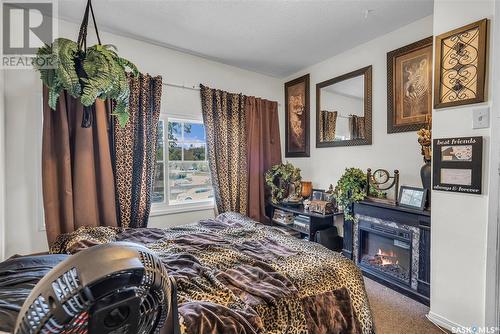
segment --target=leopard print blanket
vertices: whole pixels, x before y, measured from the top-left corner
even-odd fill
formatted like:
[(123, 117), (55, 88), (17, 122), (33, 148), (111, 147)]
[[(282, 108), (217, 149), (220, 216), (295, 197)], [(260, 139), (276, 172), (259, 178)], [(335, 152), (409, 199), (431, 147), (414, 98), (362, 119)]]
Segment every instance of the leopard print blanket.
[(300, 240), (286, 234), (278, 229), (260, 224), (238, 214), (225, 213), (214, 219), (203, 220), (194, 224), (165, 229), (146, 228), (124, 229), (100, 227), (82, 228), (70, 234), (61, 235), (51, 249), (53, 253), (72, 253), (95, 244), (117, 241), (128, 241), (142, 244), (156, 252), (178, 284), (178, 298), (181, 332), (186, 334), (209, 333), (285, 333), (289, 334), (300, 333), (322, 334), (333, 333), (374, 333), (373, 321), (361, 273), (355, 264), (338, 253), (331, 251), (316, 243)]

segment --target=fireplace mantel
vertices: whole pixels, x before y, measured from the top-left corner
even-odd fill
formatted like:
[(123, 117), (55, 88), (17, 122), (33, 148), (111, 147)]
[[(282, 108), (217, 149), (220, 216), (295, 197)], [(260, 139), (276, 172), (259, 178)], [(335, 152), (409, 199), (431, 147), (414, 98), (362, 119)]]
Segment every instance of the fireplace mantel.
[[(354, 260), (360, 267), (364, 275), (425, 304), (429, 305), (430, 284), (430, 211), (424, 211), (401, 207), (394, 205), (366, 200), (354, 204), (353, 209), (354, 216), (358, 217), (357, 222), (347, 221), (344, 222), (344, 237), (343, 254), (347, 257)], [(415, 262), (414, 271), (411, 284), (404, 284), (364, 266), (359, 263), (360, 247), (359, 241), (360, 235), (360, 231), (365, 229), (368, 223), (376, 226), (391, 228), (401, 231), (408, 231), (413, 237), (413, 259)]]

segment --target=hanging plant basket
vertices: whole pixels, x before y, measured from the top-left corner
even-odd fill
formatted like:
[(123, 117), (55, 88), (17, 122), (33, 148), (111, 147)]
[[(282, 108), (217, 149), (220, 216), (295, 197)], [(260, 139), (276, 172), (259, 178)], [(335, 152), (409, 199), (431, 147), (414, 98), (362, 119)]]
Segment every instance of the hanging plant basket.
[[(112, 114), (117, 117), (119, 124), (123, 127), (127, 123), (129, 116), (128, 109), (130, 92), (127, 74), (138, 75), (138, 68), (128, 60), (118, 56), (116, 47), (112, 45), (102, 45), (98, 31), (91, 2), (88, 0), (77, 43), (65, 38), (58, 38), (50, 45), (46, 45), (40, 48), (33, 63), (35, 68), (40, 72), (42, 82), (49, 88), (48, 106), (55, 111), (61, 90), (66, 90), (72, 97), (79, 98), (84, 108), (84, 114), (81, 127), (90, 127), (92, 123), (92, 109), (97, 98), (115, 100), (115, 106)], [(89, 13), (91, 13), (99, 44), (87, 48), (86, 43)], [(53, 68), (41, 67), (36, 64), (57, 64)]]

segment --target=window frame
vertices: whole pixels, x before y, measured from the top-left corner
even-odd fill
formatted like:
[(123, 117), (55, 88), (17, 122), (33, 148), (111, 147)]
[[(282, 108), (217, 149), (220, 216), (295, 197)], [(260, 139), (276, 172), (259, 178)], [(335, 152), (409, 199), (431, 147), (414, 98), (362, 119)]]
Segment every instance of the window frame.
[[(198, 200), (182, 203), (173, 203), (170, 201), (169, 158), (169, 154), (168, 150), (169, 146), (168, 131), (168, 122), (172, 122), (198, 124), (203, 124), (201, 118), (178, 116), (162, 113), (160, 115), (159, 122), (163, 122), (163, 139), (162, 143), (163, 153), (162, 151), (163, 160), (156, 159), (156, 150), (155, 153), (155, 169), (158, 163), (162, 163), (163, 167), (164, 198), (163, 202), (156, 203), (152, 203), (150, 217), (186, 212), (189, 212), (214, 209), (215, 205), (214, 198), (203, 200)], [(206, 133), (205, 136), (205, 160), (194, 161), (196, 162), (205, 161), (208, 163), (207, 149), (206, 144)], [(184, 148), (181, 151), (181, 159), (177, 162), (184, 162)], [(184, 144), (184, 131), (182, 131), (182, 139), (181, 143)]]

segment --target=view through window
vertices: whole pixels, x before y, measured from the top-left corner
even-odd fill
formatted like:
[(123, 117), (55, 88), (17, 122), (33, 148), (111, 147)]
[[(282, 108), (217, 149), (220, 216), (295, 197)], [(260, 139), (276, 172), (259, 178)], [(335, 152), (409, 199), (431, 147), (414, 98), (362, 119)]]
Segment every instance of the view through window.
[(207, 159), (205, 131), (204, 126), (201, 122), (168, 118), (160, 120), (158, 127), (158, 145), (152, 202), (172, 205), (193, 202), (211, 201), (213, 197), (213, 192)]

